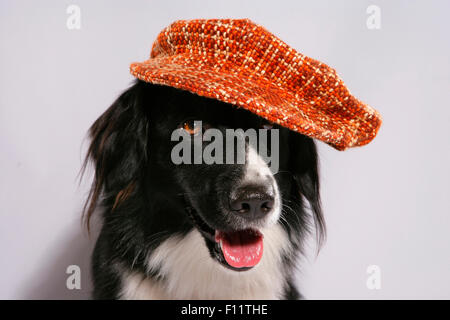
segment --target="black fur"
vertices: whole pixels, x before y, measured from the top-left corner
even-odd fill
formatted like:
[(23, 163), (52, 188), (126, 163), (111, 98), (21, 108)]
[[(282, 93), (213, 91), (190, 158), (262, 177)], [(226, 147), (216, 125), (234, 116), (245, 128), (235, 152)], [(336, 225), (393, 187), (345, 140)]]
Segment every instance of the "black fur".
[[(103, 224), (92, 259), (94, 286), (93, 297), (97, 299), (118, 299), (120, 286), (118, 266), (143, 273), (150, 277), (157, 277), (157, 273), (147, 274), (145, 260), (149, 253), (172, 234), (186, 234), (194, 227), (186, 207), (193, 207), (201, 218), (206, 220), (212, 228), (225, 229), (232, 227), (216, 213), (222, 209), (223, 198), (242, 173), (243, 165), (174, 165), (170, 159), (170, 152), (175, 142), (171, 142), (170, 136), (173, 130), (187, 118), (194, 117), (222, 130), (226, 128), (257, 128), (265, 121), (249, 112), (224, 103), (165, 86), (151, 85), (140, 80), (122, 94), (113, 104), (93, 125), (90, 130), (91, 143), (86, 160), (92, 160), (95, 168), (95, 178), (85, 209), (87, 223), (96, 208), (101, 212)], [(324, 222), (320, 206), (318, 164), (315, 144), (310, 138), (277, 126), (280, 130), (280, 164), (279, 173), (275, 175), (283, 200), (283, 215), (285, 219), (280, 221), (297, 253), (301, 253), (303, 241), (313, 221), (320, 242), (324, 233)], [(286, 278), (293, 279), (296, 255), (284, 256)], [(296, 299), (301, 298), (291, 279), (285, 283), (285, 299)], [(204, 239), (213, 257), (214, 255), (213, 242)]]

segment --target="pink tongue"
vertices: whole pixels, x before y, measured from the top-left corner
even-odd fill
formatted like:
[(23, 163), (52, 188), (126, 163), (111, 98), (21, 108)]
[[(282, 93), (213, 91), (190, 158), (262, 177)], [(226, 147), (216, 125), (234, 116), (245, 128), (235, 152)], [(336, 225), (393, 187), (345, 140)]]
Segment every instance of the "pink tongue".
[(263, 237), (261, 233), (253, 230), (248, 229), (246, 230), (231, 232), (216, 231), (215, 240), (218, 242), (222, 241), (222, 251), (226, 261), (231, 266), (237, 268), (252, 267), (259, 263), (262, 257), (263, 251)]

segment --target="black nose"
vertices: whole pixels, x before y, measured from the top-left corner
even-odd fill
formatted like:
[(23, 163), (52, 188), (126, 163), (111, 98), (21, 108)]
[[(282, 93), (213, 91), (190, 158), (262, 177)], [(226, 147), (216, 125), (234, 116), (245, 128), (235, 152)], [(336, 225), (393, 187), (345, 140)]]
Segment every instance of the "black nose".
[(274, 195), (273, 189), (262, 185), (248, 185), (237, 188), (234, 192), (231, 193), (230, 200), (230, 207), (233, 212), (243, 217), (251, 220), (261, 218), (270, 213), (274, 205)]

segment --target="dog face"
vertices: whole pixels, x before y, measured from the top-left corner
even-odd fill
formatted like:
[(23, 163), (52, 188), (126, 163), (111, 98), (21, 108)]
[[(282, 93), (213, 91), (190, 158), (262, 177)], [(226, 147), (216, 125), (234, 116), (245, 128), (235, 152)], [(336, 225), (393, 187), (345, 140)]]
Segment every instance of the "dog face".
[[(258, 264), (263, 253), (264, 230), (278, 223), (282, 224), (288, 234), (293, 234), (294, 247), (300, 245), (298, 241), (307, 225), (307, 218), (303, 211), (304, 199), (308, 201), (320, 234), (323, 222), (319, 204), (317, 166), (317, 158), (313, 140), (270, 123), (246, 110), (169, 87), (159, 86), (139, 82), (121, 97), (91, 128), (92, 143), (88, 153), (96, 164), (96, 176), (87, 208), (88, 216), (103, 191), (104, 207), (111, 209), (105, 213), (105, 219), (119, 220), (122, 210), (135, 211), (135, 216), (126, 212), (127, 220), (136, 219), (133, 224), (144, 239), (160, 232), (182, 232), (195, 227), (201, 234), (212, 258), (227, 268), (237, 271), (247, 270)], [(195, 149), (204, 155), (211, 142), (202, 138), (212, 128), (224, 138), (231, 129), (239, 134), (253, 128), (257, 139), (262, 138), (260, 129), (279, 130), (275, 146), (269, 139), (267, 146), (269, 154), (277, 151), (277, 169), (274, 173), (255, 147), (244, 138), (243, 148), (239, 149), (237, 140), (233, 140), (232, 159), (243, 158), (243, 162), (224, 163), (228, 150), (224, 150), (223, 162), (207, 163), (196, 160)], [(190, 154), (187, 163), (175, 163), (173, 155), (179, 141), (174, 141), (173, 135), (177, 130), (189, 139)], [(131, 202), (140, 203), (147, 210), (134, 210)], [(159, 219), (158, 228), (155, 227), (154, 219)], [(156, 217), (154, 211), (160, 211)]]
[[(226, 164), (227, 150), (223, 150), (223, 162), (206, 164), (202, 162), (195, 164), (195, 150), (200, 150), (202, 155), (210, 143), (199, 137), (214, 128), (225, 140), (230, 130), (241, 134), (253, 128), (256, 135), (255, 139), (260, 140), (260, 129), (271, 131), (275, 127), (282, 132), (280, 139), (286, 140), (289, 134), (287, 129), (277, 127), (249, 112), (212, 99), (202, 98), (186, 92), (172, 90), (171, 99), (149, 109), (149, 121), (155, 123), (149, 134), (149, 143), (154, 146), (154, 156), (151, 160), (152, 169), (159, 172), (164, 171), (173, 183), (173, 188), (178, 190), (186, 202), (187, 210), (192, 223), (202, 234), (213, 258), (229, 268), (241, 271), (255, 266), (261, 258), (263, 251), (263, 235), (261, 230), (275, 224), (278, 220), (282, 210), (280, 185), (285, 191), (289, 189), (290, 181), (282, 181), (284, 176), (271, 173), (268, 165), (258, 153), (255, 147), (246, 142), (240, 150), (237, 138), (231, 142), (233, 146), (232, 162)], [(175, 130), (182, 130), (189, 136), (192, 155), (190, 163), (174, 164), (171, 158), (177, 142), (171, 141), (171, 136)], [(242, 155), (243, 163), (238, 163), (238, 157)], [(225, 149), (226, 142), (222, 140), (220, 144)]]

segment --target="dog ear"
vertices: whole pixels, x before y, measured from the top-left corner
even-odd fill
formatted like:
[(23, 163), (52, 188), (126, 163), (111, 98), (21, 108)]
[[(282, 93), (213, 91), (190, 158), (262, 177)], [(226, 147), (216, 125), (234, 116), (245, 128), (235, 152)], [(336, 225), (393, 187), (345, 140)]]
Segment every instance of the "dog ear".
[(295, 182), (296, 192), (300, 194), (308, 202), (314, 222), (318, 247), (320, 248), (326, 236), (326, 228), (321, 206), (320, 195), (319, 170), (319, 163), (317, 150), (314, 140), (304, 135), (291, 131), (289, 138), (290, 153), (289, 166)]
[(146, 84), (138, 81), (121, 95), (94, 123), (89, 130), (89, 134), (91, 141), (82, 170), (84, 172), (89, 162), (93, 162), (95, 173), (90, 192), (84, 207), (83, 213), (88, 229), (91, 216), (95, 210), (101, 196), (105, 205), (115, 208), (132, 194), (135, 188), (137, 178), (147, 160), (148, 126), (148, 115), (143, 109), (147, 93)]

